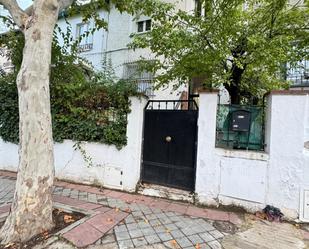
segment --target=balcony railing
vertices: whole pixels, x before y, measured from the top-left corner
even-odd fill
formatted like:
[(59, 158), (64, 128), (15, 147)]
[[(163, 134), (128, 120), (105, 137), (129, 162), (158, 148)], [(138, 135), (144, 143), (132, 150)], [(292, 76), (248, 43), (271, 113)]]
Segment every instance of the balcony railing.
[(84, 52), (89, 51), (93, 49), (93, 44), (91, 43), (87, 44), (80, 44), (78, 47), (78, 52)]

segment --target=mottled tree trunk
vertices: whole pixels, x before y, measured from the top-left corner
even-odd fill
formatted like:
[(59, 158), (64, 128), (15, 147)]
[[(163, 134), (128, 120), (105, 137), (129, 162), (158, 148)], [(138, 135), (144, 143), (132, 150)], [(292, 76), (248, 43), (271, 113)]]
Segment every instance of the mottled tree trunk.
[(25, 45), (23, 53), (23, 60), (21, 68), (17, 78), (17, 82), (19, 98), (19, 114), (20, 118), (19, 129), (20, 146), (19, 151), (19, 163), (15, 193), (10, 213), (0, 233), (0, 238), (2, 244), (27, 241), (34, 236), (53, 227), (52, 212), (52, 191), (54, 171), (53, 144), (51, 118), (49, 81), (51, 57), (51, 47), (54, 27), (58, 18), (59, 4), (58, 0), (43, 0), (39, 1), (35, 1), (33, 7), (33, 14), (25, 21), (23, 30), (25, 37)]

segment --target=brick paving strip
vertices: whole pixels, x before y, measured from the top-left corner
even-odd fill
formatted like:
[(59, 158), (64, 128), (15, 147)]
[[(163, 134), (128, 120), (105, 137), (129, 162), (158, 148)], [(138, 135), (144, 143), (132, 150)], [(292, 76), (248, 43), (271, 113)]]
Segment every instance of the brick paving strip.
[[(172, 201), (123, 192), (76, 184), (56, 180), (53, 198), (56, 204), (61, 204), (75, 208), (86, 212), (90, 211), (93, 214), (80, 224), (62, 234), (62, 237), (68, 240), (78, 247), (84, 247), (91, 244), (102, 245), (110, 245), (114, 244), (116, 248), (124, 249), (129, 248), (133, 248), (160, 243), (169, 248), (175, 248), (194, 249), (197, 244), (203, 249), (213, 249), (222, 248), (220, 243), (224, 235), (212, 225), (212, 221), (226, 221), (238, 225), (242, 224), (242, 219), (235, 213), (197, 207), (190, 204)], [(10, 187), (9, 185), (15, 184), (16, 173), (0, 171), (0, 180), (5, 183), (2, 191), (0, 186), (0, 216), (8, 212), (9, 208), (9, 203), (2, 206), (3, 200), (8, 203), (12, 200), (14, 188)]]

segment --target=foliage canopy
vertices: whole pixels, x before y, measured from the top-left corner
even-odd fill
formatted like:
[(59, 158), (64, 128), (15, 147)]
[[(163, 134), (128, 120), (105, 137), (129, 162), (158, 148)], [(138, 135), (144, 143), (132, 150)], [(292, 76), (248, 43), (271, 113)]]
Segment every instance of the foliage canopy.
[[(59, 142), (65, 139), (70, 139), (76, 141), (87, 141), (100, 142), (108, 144), (113, 144), (120, 148), (126, 144), (127, 140), (126, 135), (127, 115), (130, 111), (130, 107), (129, 96), (137, 95), (135, 86), (127, 82), (119, 81), (114, 77), (112, 72), (106, 72), (96, 73), (91, 71), (85, 70), (82, 62), (77, 63), (77, 58), (74, 53), (67, 53), (69, 52), (54, 39), (52, 50), (52, 64), (50, 80), (51, 84), (50, 88), (51, 94), (51, 105), (54, 141)], [(2, 37), (0, 42), (7, 47), (15, 69), (10, 73), (0, 77), (0, 136), (6, 141), (18, 143), (18, 120), (18, 96), (16, 84), (16, 79), (22, 60), (23, 36), (18, 32), (9, 32), (7, 37)]]
[(145, 64), (148, 69), (159, 73), (157, 80), (158, 84), (165, 84), (173, 80), (180, 82), (187, 82), (195, 78), (202, 78), (204, 86), (211, 87), (217, 87), (223, 84), (230, 93), (233, 103), (240, 103), (241, 96), (250, 97), (254, 96), (260, 97), (266, 92), (275, 88), (287, 87), (288, 83), (282, 76), (286, 66), (295, 67), (297, 61), (309, 57), (309, 17), (308, 6), (292, 5), (286, 0), (199, 0), (195, 11), (189, 12), (168, 8), (156, 15), (152, 15), (154, 21), (152, 31), (144, 35), (134, 36), (134, 40), (130, 46), (134, 48), (143, 48), (150, 47), (156, 58), (165, 58), (161, 60), (154, 60)]

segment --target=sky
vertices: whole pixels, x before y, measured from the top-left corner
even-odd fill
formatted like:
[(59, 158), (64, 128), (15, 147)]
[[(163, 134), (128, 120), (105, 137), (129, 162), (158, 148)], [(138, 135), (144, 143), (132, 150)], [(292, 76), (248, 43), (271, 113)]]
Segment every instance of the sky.
[(32, 0), (17, 0), (17, 1), (19, 5), (22, 9), (26, 9), (28, 7), (32, 4)]
[[(32, 0), (17, 0), (17, 1), (19, 5), (22, 9), (26, 9), (28, 7), (32, 4)], [(4, 22), (0, 21), (0, 33), (6, 32), (7, 30), (7, 29), (3, 23)], [(0, 15), (3, 16), (7, 16), (8, 14), (8, 13), (5, 9), (4, 11), (1, 5), (0, 8)]]
[(18, 4), (19, 2), (20, 7), (24, 9), (28, 7), (32, 4), (32, 0), (17, 0)]

